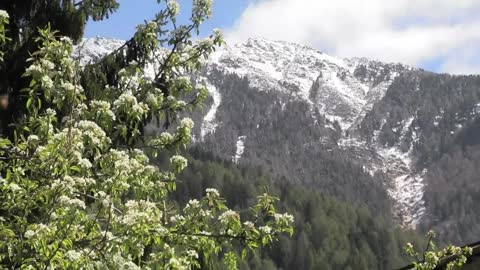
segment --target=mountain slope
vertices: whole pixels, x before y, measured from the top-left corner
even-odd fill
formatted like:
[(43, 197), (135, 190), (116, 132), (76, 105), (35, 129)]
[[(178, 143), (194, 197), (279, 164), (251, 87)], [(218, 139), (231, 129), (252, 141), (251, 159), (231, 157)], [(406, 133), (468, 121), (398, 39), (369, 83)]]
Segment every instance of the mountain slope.
[[(193, 115), (197, 124), (195, 128), (196, 145), (224, 159), (247, 165), (265, 167), (272, 176), (316, 188), (337, 198), (373, 209), (392, 209), (398, 221), (405, 226), (425, 228), (439, 224), (452, 217), (440, 217), (432, 200), (435, 181), (430, 170), (440, 166), (443, 156), (451, 154), (451, 149), (462, 132), (469, 132), (480, 110), (480, 76), (457, 76), (434, 74), (404, 65), (379, 62), (363, 58), (339, 59), (302, 45), (287, 42), (273, 41), (258, 38), (217, 51), (205, 65), (203, 72), (193, 75), (193, 81), (206, 84), (212, 96), (203, 111)], [(95, 39), (86, 41), (79, 47), (83, 58), (93, 61), (123, 43), (117, 40)]]

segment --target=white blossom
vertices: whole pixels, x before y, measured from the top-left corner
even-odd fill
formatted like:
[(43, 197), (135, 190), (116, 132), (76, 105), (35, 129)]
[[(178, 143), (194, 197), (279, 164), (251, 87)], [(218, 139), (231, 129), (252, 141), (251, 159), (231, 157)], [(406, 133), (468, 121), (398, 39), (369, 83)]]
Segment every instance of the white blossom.
[(181, 121), (181, 126), (186, 128), (191, 129), (193, 128), (194, 124), (193, 120), (190, 118), (183, 118)]
[(42, 59), (40, 62), (41, 66), (47, 70), (51, 70), (55, 68), (55, 64), (49, 60), (45, 59)]
[(53, 87), (53, 82), (51, 78), (47, 75), (43, 75), (41, 79), (42, 86), (45, 88), (50, 89)]
[(165, 141), (163, 142), (167, 143), (173, 140), (173, 137), (170, 133), (166, 132), (162, 132), (160, 135), (160, 140)]
[(168, 0), (167, 5), (168, 8), (171, 14), (171, 15), (175, 16), (179, 14), (180, 10), (180, 6), (178, 2), (175, 0)]
[(36, 135), (29, 135), (27, 139), (28, 142), (35, 142), (39, 141), (39, 137)]
[(173, 167), (178, 171), (183, 171), (185, 167), (186, 167), (188, 163), (187, 159), (179, 155), (174, 155), (174, 156), (170, 158), (170, 162)]
[(70, 261), (75, 261), (73, 262), (80, 260), (82, 256), (82, 253), (78, 251), (73, 250), (69, 250), (65, 255)]
[(274, 215), (275, 220), (276, 222), (284, 220), (288, 222), (289, 223), (293, 223), (294, 221), (294, 217), (291, 215), (286, 213), (284, 214), (278, 214), (278, 213)]
[(24, 189), (22, 188), (18, 185), (15, 183), (10, 183), (9, 187), (11, 191), (15, 192), (17, 191), (21, 191)]
[(206, 191), (208, 197), (214, 196), (215, 197), (219, 197), (220, 195), (217, 189), (211, 188), (207, 188)]
[(76, 198), (71, 198), (65, 195), (63, 195), (58, 198), (59, 202), (66, 205), (69, 205), (83, 209), (87, 208), (86, 207), (85, 202), (81, 200)]
[(47, 108), (45, 112), (47, 116), (52, 117), (56, 116), (56, 111), (50, 108)]
[(9, 14), (4, 10), (0, 10), (0, 17), (8, 19), (9, 18)]
[(224, 224), (228, 223), (231, 220), (235, 219), (239, 219), (239, 217), (238, 213), (232, 210), (227, 210), (218, 217), (219, 220)]
[(26, 70), (26, 74), (31, 75), (36, 74), (44, 72), (43, 71), (42, 67), (38, 66), (40, 65), (33, 64), (29, 66)]
[(208, 47), (212, 47), (213, 45), (213, 40), (210, 38), (205, 38), (201, 40), (198, 43), (199, 46), (202, 47), (206, 48)]
[(266, 234), (270, 234), (272, 232), (272, 228), (270, 226), (266, 225), (266, 226), (259, 227), (259, 230), (262, 232)]
[(199, 255), (198, 255), (197, 251), (193, 250), (188, 250), (187, 253), (188, 256), (193, 258), (198, 259)]
[(255, 227), (254, 223), (250, 221), (247, 221), (243, 223), (245, 226), (251, 229), (253, 229)]
[(200, 207), (200, 202), (198, 200), (194, 199), (193, 199), (189, 201), (187, 205), (192, 208), (196, 208)]
[(31, 237), (35, 236), (35, 232), (31, 230), (27, 230), (24, 235), (26, 238), (33, 238)]
[(65, 42), (69, 44), (73, 44), (72, 40), (68, 37), (66, 36), (64, 36), (59, 39), (63, 42)]
[(81, 168), (86, 170), (92, 168), (92, 163), (87, 159), (83, 158), (78, 161), (78, 164)]

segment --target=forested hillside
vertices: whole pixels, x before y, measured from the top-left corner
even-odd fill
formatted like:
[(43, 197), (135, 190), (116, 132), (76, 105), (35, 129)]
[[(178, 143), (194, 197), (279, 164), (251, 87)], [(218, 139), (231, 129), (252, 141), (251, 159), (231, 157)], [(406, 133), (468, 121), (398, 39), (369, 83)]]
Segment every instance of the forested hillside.
[[(425, 197), (426, 214), (419, 229), (425, 232), (433, 228), (440, 232), (442, 241), (464, 244), (476, 240), (480, 232), (478, 207), (480, 191), (478, 183), (480, 150), (478, 146), (480, 135), (479, 123), (480, 103), (480, 76), (456, 76), (435, 74), (427, 72), (402, 74), (392, 85), (382, 101), (376, 104), (364, 119), (359, 130), (370, 140), (376, 140), (376, 143), (390, 147), (398, 145), (401, 150), (406, 152), (411, 151), (414, 157), (414, 170), (419, 171), (425, 170)], [(372, 132), (378, 129), (378, 133)]]
[(225, 197), (229, 205), (239, 211), (246, 210), (255, 197), (267, 190), (278, 197), (280, 210), (294, 214), (296, 231), (293, 238), (282, 237), (276, 246), (264, 249), (250, 256), (246, 262), (241, 265), (241, 269), (370, 269), (394, 269), (407, 264), (409, 260), (404, 251), (405, 244), (410, 242), (420, 246), (424, 246), (423, 238), (410, 231), (403, 230), (392, 221), (388, 210), (373, 212), (364, 207), (353, 207), (319, 191), (281, 181), (272, 181), (272, 177), (260, 167), (237, 166), (233, 163), (224, 161), (197, 149), (192, 149), (188, 169), (179, 177), (178, 190), (175, 194), (174, 199), (182, 204), (190, 198), (199, 198), (206, 186), (218, 188)]

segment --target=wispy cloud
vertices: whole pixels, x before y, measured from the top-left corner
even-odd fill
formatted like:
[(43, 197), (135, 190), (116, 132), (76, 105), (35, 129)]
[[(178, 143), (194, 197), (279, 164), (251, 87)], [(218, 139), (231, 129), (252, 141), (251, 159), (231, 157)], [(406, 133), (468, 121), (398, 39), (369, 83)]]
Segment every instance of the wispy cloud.
[(361, 56), (388, 61), (400, 62), (417, 65), (436, 59), (442, 59), (435, 71), (459, 73), (480, 73), (480, 51), (475, 48), (480, 46), (480, 1), (475, 0), (327, 0), (260, 0), (251, 3), (232, 27), (227, 30), (227, 38), (233, 41), (241, 41), (253, 36), (260, 36), (272, 39), (285, 40), (308, 44), (334, 55), (341, 57)]

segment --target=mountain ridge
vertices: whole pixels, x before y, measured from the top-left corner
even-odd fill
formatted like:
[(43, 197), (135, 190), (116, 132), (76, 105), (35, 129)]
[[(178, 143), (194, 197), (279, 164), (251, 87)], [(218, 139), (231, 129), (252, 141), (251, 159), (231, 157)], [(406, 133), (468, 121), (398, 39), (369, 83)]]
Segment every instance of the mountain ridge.
[[(215, 52), (205, 64), (204, 71), (193, 76), (196, 82), (205, 83), (212, 97), (205, 111), (195, 119), (199, 124), (195, 129), (195, 141), (225, 159), (238, 163), (259, 163), (281, 172), (293, 181), (309, 183), (315, 179), (321, 182), (325, 174), (329, 175), (333, 172), (326, 165), (319, 169), (294, 161), (304, 159), (311, 160), (320, 155), (320, 161), (333, 165), (344, 159), (354, 171), (360, 169), (358, 177), (366, 180), (364, 189), (373, 184), (366, 178), (381, 179), (377, 181), (394, 201), (393, 212), (402, 225), (414, 228), (418, 226), (427, 211), (424, 198), (426, 186), (424, 179), (429, 167), (418, 162), (417, 149), (426, 132), (419, 127), (418, 105), (405, 113), (402, 108), (416, 102), (408, 100), (401, 104), (394, 103), (405, 95), (420, 95), (425, 92), (423, 82), (430, 77), (461, 78), (461, 75), (440, 75), (398, 63), (388, 63), (362, 58), (338, 59), (310, 47), (296, 43), (255, 38), (242, 43), (224, 47)], [(82, 64), (97, 60), (123, 43), (119, 40), (97, 38), (84, 40), (76, 54), (81, 55)], [(328, 181), (320, 185), (320, 189), (328, 188), (343, 178), (331, 175)], [(288, 127), (293, 121), (304, 123), (295, 130)], [(361, 194), (350, 196), (345, 194), (345, 199), (356, 201)], [(298, 140), (285, 143), (290, 137)], [(452, 136), (459, 131), (454, 130)]]

